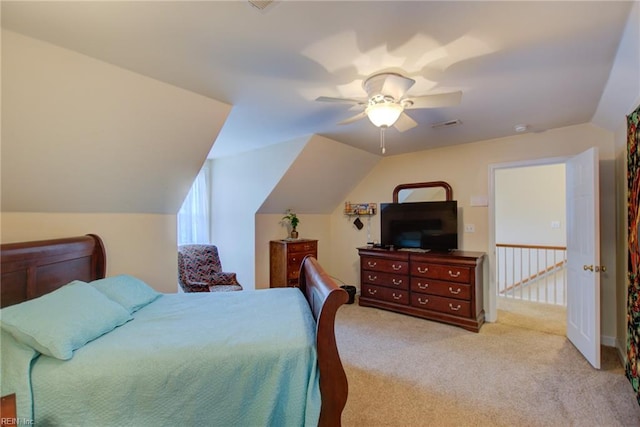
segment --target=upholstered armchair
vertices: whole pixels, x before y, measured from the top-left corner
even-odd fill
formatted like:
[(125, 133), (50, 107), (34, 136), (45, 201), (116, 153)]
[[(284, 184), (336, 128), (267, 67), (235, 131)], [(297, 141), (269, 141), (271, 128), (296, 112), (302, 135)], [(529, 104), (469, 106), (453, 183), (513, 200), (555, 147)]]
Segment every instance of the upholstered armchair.
[(222, 267), (217, 248), (215, 245), (198, 244), (187, 244), (178, 247), (178, 277), (179, 283), (184, 292), (205, 292), (228, 291), (238, 291), (243, 289), (237, 280), (236, 273), (223, 272)]

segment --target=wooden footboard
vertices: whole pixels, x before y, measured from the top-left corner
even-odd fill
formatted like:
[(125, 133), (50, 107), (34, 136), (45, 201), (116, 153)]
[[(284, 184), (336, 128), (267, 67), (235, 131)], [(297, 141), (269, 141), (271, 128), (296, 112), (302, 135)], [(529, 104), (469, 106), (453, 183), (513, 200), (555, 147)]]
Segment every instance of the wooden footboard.
[(316, 336), (319, 369), (320, 373), (321, 410), (319, 423), (319, 427), (335, 427), (341, 425), (341, 415), (346, 403), (348, 391), (348, 385), (346, 375), (337, 349), (334, 326), (336, 313), (339, 307), (348, 301), (348, 293), (339, 287), (323, 269), (315, 258), (307, 255), (302, 264), (299, 277), (299, 285), (310, 306), (317, 323)]

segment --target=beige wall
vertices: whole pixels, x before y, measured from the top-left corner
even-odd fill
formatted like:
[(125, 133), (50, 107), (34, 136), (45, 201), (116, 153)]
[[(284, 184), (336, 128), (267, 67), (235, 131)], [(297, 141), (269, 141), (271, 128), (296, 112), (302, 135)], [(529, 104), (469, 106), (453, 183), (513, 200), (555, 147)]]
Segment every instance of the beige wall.
[(626, 348), (627, 326), (626, 322), (627, 302), (627, 222), (627, 189), (626, 174), (627, 168), (626, 161), (627, 127), (625, 117), (640, 105), (640, 28), (640, 2), (635, 1), (633, 5), (619, 45), (615, 60), (606, 86), (592, 121), (610, 129), (615, 129), (614, 143), (615, 151), (615, 194), (611, 195), (612, 199), (612, 206), (616, 211), (616, 247), (611, 249), (611, 256), (615, 255), (616, 308), (617, 312), (617, 345), (621, 359), (626, 360)]
[(257, 242), (255, 237), (265, 232), (257, 229), (256, 212), (307, 143), (308, 137), (295, 140), (240, 155), (214, 159), (212, 165), (212, 242), (218, 246), (223, 270), (237, 273), (239, 281), (245, 289), (254, 289), (256, 285), (256, 270), (257, 266), (256, 253)]
[(2, 29), (2, 159), (2, 212), (47, 212), (140, 213), (176, 214), (188, 192), (230, 110), (230, 106), (203, 96), (65, 49)]
[(103, 240), (107, 254), (107, 275), (130, 274), (140, 278), (158, 291), (172, 293), (177, 291), (176, 224), (176, 215), (136, 214), (26, 213), (5, 213), (0, 216), (1, 240), (4, 243), (39, 240), (95, 234), (99, 235)]
[(269, 240), (287, 237), (279, 221), (289, 207), (296, 212), (301, 221), (300, 237), (319, 239), (319, 256), (326, 267), (330, 260), (328, 253), (322, 254), (330, 248), (328, 215), (350, 189), (358, 183), (381, 157), (320, 136), (315, 135), (234, 156), (213, 160), (213, 240), (221, 249), (221, 259), (225, 270), (238, 272), (241, 284), (248, 289), (268, 286), (269, 261), (268, 256)]
[[(512, 244), (525, 244), (559, 246), (566, 246), (566, 203), (565, 180), (565, 163), (558, 164), (499, 169), (495, 171), (495, 195), (494, 199), (495, 233), (497, 243)], [(557, 222), (558, 228), (551, 227), (551, 222)]]
[[(613, 164), (614, 158), (613, 134), (590, 124), (586, 124), (542, 132), (522, 135), (384, 158), (371, 172), (345, 199), (354, 202), (390, 202), (395, 185), (405, 183), (444, 180), (452, 186), (454, 199), (458, 200), (460, 229), (470, 223), (475, 225), (475, 233), (460, 233), (460, 248), (467, 250), (490, 252), (489, 215), (487, 207), (470, 206), (471, 196), (489, 196), (489, 169), (491, 165), (537, 159), (552, 158), (575, 155), (593, 146), (598, 147), (600, 158), (601, 224), (601, 245), (602, 261), (608, 265), (615, 266), (615, 215), (611, 198), (615, 193)], [(342, 213), (343, 205), (338, 205), (333, 213), (331, 220), (331, 274), (350, 284), (359, 286), (359, 264), (356, 248), (366, 243), (366, 230), (357, 231)], [(602, 334), (606, 341), (612, 341), (616, 335), (615, 267), (602, 277), (601, 291)], [(379, 215), (372, 217), (373, 238), (379, 241)], [(485, 308), (489, 307), (488, 290), (485, 294)], [(485, 289), (489, 290), (489, 283), (485, 283)]]
[(3, 243), (64, 237), (94, 233), (103, 238), (107, 252), (107, 275), (126, 273), (140, 277), (159, 291), (175, 292), (177, 288), (176, 214), (230, 110), (230, 106), (194, 93), (65, 49), (2, 29), (2, 143), (1, 172), (2, 197), (1, 238)]

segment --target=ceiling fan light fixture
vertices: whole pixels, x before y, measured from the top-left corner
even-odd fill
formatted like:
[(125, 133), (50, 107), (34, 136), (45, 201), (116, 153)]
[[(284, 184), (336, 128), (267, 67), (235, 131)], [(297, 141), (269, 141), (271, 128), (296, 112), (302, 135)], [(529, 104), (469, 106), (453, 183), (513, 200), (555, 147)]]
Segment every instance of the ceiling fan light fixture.
[(398, 103), (378, 103), (367, 106), (366, 113), (370, 121), (377, 127), (390, 127), (396, 122), (403, 111), (404, 108)]

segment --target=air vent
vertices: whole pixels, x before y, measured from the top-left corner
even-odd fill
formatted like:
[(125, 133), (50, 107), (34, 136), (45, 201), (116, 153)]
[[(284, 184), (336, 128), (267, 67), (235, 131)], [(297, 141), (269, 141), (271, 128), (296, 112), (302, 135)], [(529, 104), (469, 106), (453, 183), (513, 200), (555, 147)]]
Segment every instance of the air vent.
[(462, 124), (461, 120), (457, 119), (453, 120), (451, 120), (435, 123), (430, 126), (433, 128), (451, 127), (455, 126), (460, 125)]
[(263, 12), (271, 5), (275, 2), (272, 0), (248, 0), (248, 3), (253, 7)]

